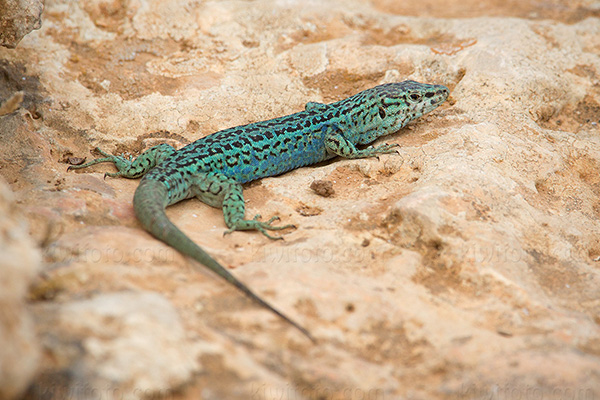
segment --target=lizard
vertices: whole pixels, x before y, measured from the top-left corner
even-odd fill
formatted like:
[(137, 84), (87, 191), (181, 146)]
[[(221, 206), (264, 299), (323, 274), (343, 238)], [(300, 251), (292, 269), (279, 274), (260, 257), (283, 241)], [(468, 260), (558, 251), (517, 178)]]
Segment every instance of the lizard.
[(366, 147), (380, 137), (397, 132), (409, 122), (435, 109), (446, 100), (450, 92), (446, 86), (418, 83), (413, 80), (379, 85), (342, 100), (329, 104), (307, 102), (304, 110), (290, 115), (222, 130), (199, 139), (177, 150), (168, 144), (159, 144), (142, 153), (136, 158), (113, 155), (96, 148), (103, 157), (80, 165), (71, 165), (68, 170), (86, 168), (99, 163), (112, 162), (118, 171), (105, 173), (105, 177), (142, 178), (135, 192), (133, 200), (134, 212), (143, 227), (155, 237), (208, 268), (244, 293), (253, 300), (292, 325), (315, 343), (314, 338), (308, 330), (264, 300), (239, 280), (173, 224), (166, 215), (166, 207), (183, 200), (194, 197), (211, 206), (222, 209), (228, 233), (235, 231), (256, 230), (271, 239), (282, 239), (267, 233), (294, 227), (293, 225), (273, 225), (279, 216), (263, 222), (258, 214), (252, 219), (245, 219), (245, 204), (242, 185), (253, 180), (281, 174), (300, 167), (311, 165), (339, 156), (349, 159), (372, 157), (397, 152), (397, 144), (384, 144)]

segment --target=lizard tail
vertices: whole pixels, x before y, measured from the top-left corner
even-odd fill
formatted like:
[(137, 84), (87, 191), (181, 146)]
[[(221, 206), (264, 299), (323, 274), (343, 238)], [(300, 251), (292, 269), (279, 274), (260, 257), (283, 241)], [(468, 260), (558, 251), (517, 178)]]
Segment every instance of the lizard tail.
[(165, 212), (168, 195), (166, 186), (158, 181), (150, 179), (142, 179), (135, 193), (133, 202), (135, 214), (144, 227), (154, 236), (165, 243), (202, 264), (236, 287), (257, 303), (271, 311), (296, 328), (315, 343), (314, 337), (304, 328), (296, 322), (279, 311), (262, 299), (236, 278), (200, 247), (189, 238), (169, 220)]

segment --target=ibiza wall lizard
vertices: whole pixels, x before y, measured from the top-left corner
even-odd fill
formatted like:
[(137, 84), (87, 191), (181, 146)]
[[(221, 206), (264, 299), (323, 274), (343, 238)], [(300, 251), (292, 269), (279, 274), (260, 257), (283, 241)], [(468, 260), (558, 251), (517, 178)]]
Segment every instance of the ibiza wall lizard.
[(166, 216), (165, 207), (194, 196), (212, 207), (222, 208), (228, 233), (238, 230), (257, 230), (271, 239), (280, 239), (269, 234), (266, 230), (283, 230), (293, 225), (271, 225), (279, 217), (274, 217), (267, 221), (260, 221), (258, 215), (251, 220), (245, 219), (245, 205), (241, 184), (265, 177), (278, 175), (297, 168), (310, 165), (338, 156), (346, 158), (363, 158), (396, 152), (397, 144), (383, 144), (373, 147), (357, 148), (371, 143), (379, 137), (395, 133), (410, 121), (435, 109), (447, 99), (449, 91), (445, 86), (425, 84), (412, 81), (380, 85), (335, 103), (327, 104), (308, 102), (304, 111), (274, 119), (226, 129), (204, 137), (178, 150), (166, 144), (157, 145), (143, 153), (134, 160), (112, 155), (97, 149), (104, 157), (68, 169), (78, 169), (105, 162), (113, 162), (119, 172), (104, 174), (113, 177), (138, 178), (143, 177), (135, 193), (133, 201), (135, 214), (145, 229), (155, 237), (207, 267), (243, 292), (257, 303), (270, 310), (298, 329), (310, 339), (315, 340), (305, 328), (273, 307), (236, 278), (174, 225)]

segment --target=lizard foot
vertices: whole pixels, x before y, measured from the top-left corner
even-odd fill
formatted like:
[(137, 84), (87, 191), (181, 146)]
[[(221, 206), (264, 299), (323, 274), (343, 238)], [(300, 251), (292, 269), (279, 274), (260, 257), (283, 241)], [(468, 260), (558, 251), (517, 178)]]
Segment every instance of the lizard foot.
[(378, 146), (371, 147), (369, 150), (370, 150), (375, 154), (389, 154), (396, 153), (398, 152), (397, 147), (401, 146), (400, 145), (396, 143), (390, 144), (385, 143)]
[(265, 222), (259, 221), (261, 217), (259, 213), (251, 220), (243, 220), (236, 222), (235, 226), (231, 227), (226, 232), (225, 230), (224, 235), (229, 234), (235, 231), (240, 230), (256, 230), (260, 232), (265, 236), (270, 239), (275, 240), (283, 240), (283, 236), (273, 236), (268, 233), (267, 230), (282, 230), (290, 228), (295, 228), (294, 224), (289, 224), (281, 226), (275, 226), (271, 223), (280, 219), (278, 216), (274, 216), (269, 220)]

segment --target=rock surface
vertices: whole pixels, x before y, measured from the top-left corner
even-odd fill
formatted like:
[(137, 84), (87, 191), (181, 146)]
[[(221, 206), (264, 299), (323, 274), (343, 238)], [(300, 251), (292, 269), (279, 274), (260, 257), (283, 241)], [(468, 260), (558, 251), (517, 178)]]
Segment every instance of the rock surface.
[[(183, 399), (315, 399), (467, 399), (496, 398), (590, 399), (600, 397), (600, 126), (600, 4), (596, 1), (364, 1), (196, 2), (164, 0), (125, 3), (100, 0), (84, 2), (58, 0), (48, 3), (43, 28), (26, 37), (16, 51), (0, 50), (3, 100), (23, 90), (22, 108), (0, 119), (1, 175), (9, 182), (30, 222), (32, 236), (44, 249), (43, 271), (29, 292), (44, 352), (39, 375), (27, 396), (34, 399), (40, 392), (86, 396), (76, 388), (97, 389), (99, 398), (141, 398), (146, 395)], [(401, 145), (400, 154), (360, 160), (337, 160), (262, 180), (246, 187), (248, 215), (275, 216), (298, 227), (276, 242), (250, 232), (224, 236), (222, 213), (192, 199), (169, 208), (168, 215), (192, 238), (262, 296), (306, 326), (320, 342), (315, 345), (228, 286), (141, 230), (130, 206), (137, 181), (101, 178), (111, 165), (66, 173), (67, 162), (78, 157), (93, 157), (89, 150), (98, 145), (111, 152), (134, 154), (163, 141), (178, 147), (223, 128), (297, 112), (309, 101), (332, 102), (380, 83), (406, 79), (445, 84), (453, 91), (446, 105), (384, 141)], [(309, 187), (316, 180), (332, 182), (333, 197), (320, 196)]]
[(31, 315), (25, 304), (28, 286), (40, 267), (41, 255), (29, 236), (26, 223), (14, 201), (14, 197), (7, 185), (0, 178), (0, 343), (4, 344), (0, 348), (0, 399), (14, 399), (25, 390), (36, 372), (40, 357), (40, 347), (37, 340)]
[(0, 45), (10, 48), (15, 48), (25, 35), (33, 30), (41, 28), (41, 16), (44, 9), (44, 0), (0, 0)]
[(44, 398), (44, 394), (50, 393), (52, 398), (64, 397), (64, 393), (68, 393), (70, 398), (83, 399), (95, 398), (100, 399), (113, 397), (127, 399), (165, 395), (185, 384), (199, 368), (197, 357), (202, 346), (196, 345), (188, 341), (179, 317), (173, 305), (162, 296), (155, 293), (122, 291), (113, 293), (103, 293), (88, 299), (76, 300), (65, 303), (51, 303), (37, 309), (37, 321), (44, 331), (52, 331), (53, 335), (44, 337), (44, 345), (58, 361), (51, 370), (44, 371), (43, 378), (30, 389), (29, 396), (33, 398)]

